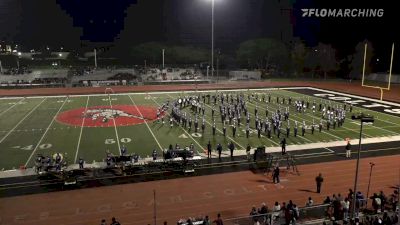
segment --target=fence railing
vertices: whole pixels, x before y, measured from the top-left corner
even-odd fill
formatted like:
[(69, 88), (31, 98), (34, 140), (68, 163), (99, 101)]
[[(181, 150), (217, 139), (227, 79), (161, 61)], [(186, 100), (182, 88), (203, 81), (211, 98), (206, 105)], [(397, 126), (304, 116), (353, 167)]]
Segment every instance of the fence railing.
[[(230, 225), (254, 225), (257, 220), (261, 225), (274, 225), (285, 224), (285, 220), (286, 220), (284, 211), (280, 211), (278, 212), (273, 212), (265, 214), (252, 215), (240, 217), (225, 219), (223, 224)], [(312, 220), (323, 219), (327, 217), (327, 210), (330, 204), (322, 204), (324, 205), (319, 205), (308, 207), (299, 208), (299, 216), (296, 222), (307, 221)]]

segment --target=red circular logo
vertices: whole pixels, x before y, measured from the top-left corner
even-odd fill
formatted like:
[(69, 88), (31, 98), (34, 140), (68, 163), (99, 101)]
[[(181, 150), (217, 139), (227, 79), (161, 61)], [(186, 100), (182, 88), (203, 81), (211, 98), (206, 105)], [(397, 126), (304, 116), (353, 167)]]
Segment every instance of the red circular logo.
[[(113, 119), (115, 122), (115, 126), (129, 126), (144, 123), (145, 121), (149, 122), (153, 121), (157, 119), (157, 108), (149, 106), (145, 106), (121, 105), (115, 105), (111, 106), (100, 106), (88, 107), (85, 111), (85, 107), (62, 112), (57, 116), (56, 120), (61, 123), (74, 126), (95, 127), (113, 127), (114, 125)], [(160, 116), (164, 116), (161, 113)]]

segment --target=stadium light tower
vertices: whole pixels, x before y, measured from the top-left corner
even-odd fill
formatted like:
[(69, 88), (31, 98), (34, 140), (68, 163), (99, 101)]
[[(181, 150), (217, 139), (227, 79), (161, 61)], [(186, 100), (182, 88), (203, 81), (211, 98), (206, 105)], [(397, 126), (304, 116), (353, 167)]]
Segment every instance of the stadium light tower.
[(206, 1), (211, 1), (211, 33), (211, 76), (213, 79), (214, 71), (214, 12), (215, 0), (208, 0)]
[[(357, 160), (356, 167), (356, 172), (354, 186), (353, 202), (352, 217), (354, 220), (356, 217), (356, 198), (357, 188), (358, 176), (359, 166), (361, 147), (362, 131), (363, 127), (363, 123), (373, 123), (374, 121), (374, 120), (373, 116), (367, 115), (365, 115), (362, 113), (358, 115), (352, 115), (352, 120), (361, 120), (360, 129), (359, 144)], [(367, 196), (366, 196), (367, 198), (369, 197)]]

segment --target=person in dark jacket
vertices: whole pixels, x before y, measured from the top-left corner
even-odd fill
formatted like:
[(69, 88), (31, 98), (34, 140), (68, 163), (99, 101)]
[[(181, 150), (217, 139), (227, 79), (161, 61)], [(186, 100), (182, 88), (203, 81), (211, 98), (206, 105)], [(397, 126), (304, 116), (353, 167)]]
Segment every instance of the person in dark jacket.
[(324, 179), (323, 178), (321, 173), (319, 173), (319, 174), (315, 179), (317, 187), (317, 193), (320, 193), (321, 191), (321, 186)]

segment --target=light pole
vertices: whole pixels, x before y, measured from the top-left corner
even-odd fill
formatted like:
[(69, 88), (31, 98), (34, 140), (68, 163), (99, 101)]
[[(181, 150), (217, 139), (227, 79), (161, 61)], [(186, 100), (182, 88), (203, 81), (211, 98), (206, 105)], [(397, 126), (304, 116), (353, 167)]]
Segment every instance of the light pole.
[(374, 118), (373, 117), (368, 115), (368, 116), (362, 113), (358, 115), (352, 115), (352, 120), (360, 120), (361, 122), (360, 127), (360, 131), (359, 144), (357, 161), (356, 166), (356, 172), (354, 186), (353, 202), (352, 217), (354, 220), (356, 217), (356, 199), (357, 187), (358, 177), (359, 163), (360, 159), (361, 147), (362, 133), (363, 123), (367, 122), (368, 123), (372, 123), (374, 122)]
[(165, 49), (162, 49), (162, 70), (164, 70), (165, 66), (164, 68), (164, 64), (165, 60), (164, 62), (165, 56)]
[(95, 68), (97, 68), (97, 52), (95, 48), (94, 50), (94, 58)]
[(368, 184), (367, 193), (366, 198), (367, 196), (366, 205), (367, 207), (368, 203), (369, 195), (370, 185), (372, 173), (372, 169), (375, 164), (372, 162), (368, 163), (370, 164), (370, 169), (369, 180)]
[(4, 73), (3, 72), (3, 70), (1, 60), (0, 61), (0, 74)]
[(214, 71), (214, 6), (215, 0), (211, 0), (212, 10), (212, 22), (211, 39), (211, 75), (213, 79)]

